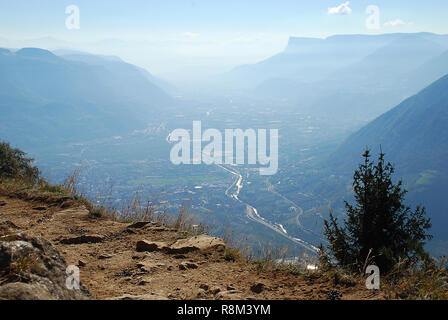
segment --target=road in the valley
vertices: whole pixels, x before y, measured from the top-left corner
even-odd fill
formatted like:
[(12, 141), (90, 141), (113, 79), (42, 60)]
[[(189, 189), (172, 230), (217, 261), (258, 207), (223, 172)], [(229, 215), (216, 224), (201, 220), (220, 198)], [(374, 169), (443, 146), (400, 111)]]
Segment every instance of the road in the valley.
[[(230, 173), (237, 177), (236, 178), (232, 185), (225, 191), (226, 195), (239, 202), (246, 206), (246, 217), (252, 221), (262, 224), (282, 236), (297, 244), (314, 253), (318, 252), (318, 248), (308, 243), (301, 239), (293, 237), (287, 234), (282, 226), (278, 226), (270, 222), (265, 219), (259, 214), (257, 209), (249, 204), (244, 202), (240, 198), (239, 200), (239, 195), (243, 187), (243, 177), (241, 173), (233, 169), (229, 169), (222, 165), (217, 165), (217, 166)], [(231, 191), (236, 188), (234, 192)], [(302, 210), (300, 207), (296, 207), (299, 208)]]
[(268, 182), (267, 181), (268, 186), (268, 190), (292, 205), (292, 206), (297, 213), (296, 218), (296, 224), (299, 226), (300, 230), (306, 233), (311, 234), (315, 236), (320, 237), (318, 234), (304, 227), (301, 222), (300, 219), (304, 212), (303, 209), (294, 202), (275, 190), (275, 186)]
[[(224, 165), (216, 164), (217, 166), (230, 173), (236, 177), (235, 181), (232, 184), (225, 192), (226, 196), (227, 196), (241, 203), (246, 206), (246, 215), (248, 219), (255, 222), (263, 225), (272, 230), (278, 234), (303, 247), (307, 250), (313, 253), (317, 253), (319, 249), (301, 239), (290, 236), (282, 226), (273, 224), (261, 216), (256, 208), (247, 203), (246, 203), (239, 199), (239, 195), (243, 187), (243, 177), (241, 173), (234, 169), (233, 170), (226, 167)], [(170, 139), (170, 135), (166, 136), (166, 142), (170, 143), (174, 142)], [(302, 213), (303, 211), (301, 208), (294, 204), (294, 207), (300, 209)], [(204, 154), (204, 156), (210, 156), (205, 154)], [(235, 188), (234, 192), (231, 191)], [(290, 202), (292, 201), (286, 200)], [(300, 221), (299, 224), (300, 227)]]

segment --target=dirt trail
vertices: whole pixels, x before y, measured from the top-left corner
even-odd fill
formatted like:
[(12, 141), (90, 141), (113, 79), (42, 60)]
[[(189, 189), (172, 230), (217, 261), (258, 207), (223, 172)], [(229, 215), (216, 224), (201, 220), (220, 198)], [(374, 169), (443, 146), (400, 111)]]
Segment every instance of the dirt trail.
[[(327, 293), (332, 290), (337, 290), (342, 293), (342, 299), (377, 299), (382, 297), (379, 293), (367, 290), (361, 283), (354, 286), (335, 285), (330, 281), (317, 274), (309, 276), (296, 276), (284, 271), (272, 271), (260, 270), (256, 265), (245, 262), (231, 262), (224, 260), (222, 251), (214, 250), (176, 254), (161, 251), (147, 252), (136, 252), (136, 243), (141, 240), (156, 241), (170, 244), (189, 236), (156, 224), (149, 224), (140, 228), (129, 228), (129, 224), (105, 219), (93, 220), (88, 217), (88, 211), (82, 207), (73, 207), (64, 209), (41, 202), (33, 202), (0, 195), (0, 224), (14, 226), (14, 232), (22, 231), (31, 236), (42, 236), (53, 244), (63, 255), (68, 265), (76, 265), (80, 267), (80, 279), (96, 299), (105, 299), (127, 295), (145, 295), (149, 294), (170, 299), (327, 299)], [(67, 244), (71, 239), (83, 236), (93, 236), (93, 243)], [(257, 283), (262, 283), (261, 290), (257, 290)]]

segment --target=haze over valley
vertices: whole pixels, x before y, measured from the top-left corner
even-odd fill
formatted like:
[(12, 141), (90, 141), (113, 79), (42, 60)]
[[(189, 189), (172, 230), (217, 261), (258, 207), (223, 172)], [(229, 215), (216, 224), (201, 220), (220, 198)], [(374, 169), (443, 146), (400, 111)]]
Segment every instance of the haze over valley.
[[(320, 243), (326, 243), (322, 224), (332, 209), (338, 217), (344, 214), (344, 200), (352, 200), (352, 178), (366, 146), (376, 155), (382, 150), (397, 168), (396, 179), (402, 178), (409, 192), (406, 199), (413, 205), (424, 205), (433, 223), (433, 240), (426, 246), (433, 255), (448, 254), (448, 203), (444, 195), (448, 177), (448, 34), (429, 31), (422, 32), (352, 33), (344, 30), (328, 36), (298, 35), (284, 39), (270, 38), (279, 52), (264, 51), (232, 60), (239, 46), (221, 64), (208, 62), (196, 70), (193, 62), (179, 58), (177, 69), (157, 65), (155, 73), (149, 66), (127, 62), (138, 60), (130, 53), (129, 40), (71, 41), (43, 35), (19, 40), (0, 34), (0, 138), (30, 154), (49, 182), (62, 183), (75, 169), (79, 174), (79, 189), (96, 202), (118, 209), (133, 199), (136, 193), (157, 203), (159, 210), (175, 214), (185, 205), (198, 221), (209, 225), (214, 235), (234, 234), (234, 239), (242, 245), (248, 245), (255, 251), (270, 247), (289, 247), (291, 257), (315, 254)], [(179, 128), (192, 131), (193, 121), (201, 121), (203, 129), (216, 129), (223, 133), (226, 129), (279, 129), (278, 172), (270, 176), (259, 175), (259, 166), (246, 164), (174, 165), (170, 159), (170, 133)], [(192, 32), (183, 35), (197, 40), (199, 35)], [(139, 53), (151, 55), (149, 48)]]

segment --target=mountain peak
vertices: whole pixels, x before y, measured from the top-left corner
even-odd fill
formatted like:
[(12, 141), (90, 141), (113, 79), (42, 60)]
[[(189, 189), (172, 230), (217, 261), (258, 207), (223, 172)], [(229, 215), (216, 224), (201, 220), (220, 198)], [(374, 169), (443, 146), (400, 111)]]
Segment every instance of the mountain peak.
[(302, 37), (290, 37), (288, 43), (286, 50), (293, 50), (297, 49), (301, 47), (313, 45), (321, 43), (326, 40), (320, 38)]
[(11, 51), (7, 49), (3, 48), (0, 48), (0, 54), (5, 55), (11, 54)]
[(23, 57), (32, 58), (36, 58), (43, 59), (41, 58), (48, 59), (57, 59), (58, 57), (51, 52), (47, 50), (38, 48), (22, 48), (16, 52), (16, 55)]

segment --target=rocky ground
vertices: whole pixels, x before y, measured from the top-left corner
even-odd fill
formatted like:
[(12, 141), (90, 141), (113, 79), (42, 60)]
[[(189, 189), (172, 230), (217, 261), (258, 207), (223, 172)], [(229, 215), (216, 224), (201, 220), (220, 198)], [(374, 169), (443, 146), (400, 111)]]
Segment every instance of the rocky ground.
[[(382, 299), (381, 292), (367, 290), (363, 283), (336, 283), (318, 273), (307, 275), (294, 275), (289, 272), (274, 270), (262, 270), (255, 264), (244, 261), (226, 261), (223, 254), (225, 243), (220, 239), (207, 236), (195, 236), (174, 230), (157, 223), (124, 223), (108, 219), (91, 219), (86, 208), (74, 203), (49, 202), (45, 199), (26, 200), (15, 195), (0, 194), (0, 299), (226, 299), (325, 299), (336, 296), (345, 299)], [(67, 276), (65, 271), (67, 264), (79, 267), (82, 286), (79, 290), (70, 290), (65, 286)]]

